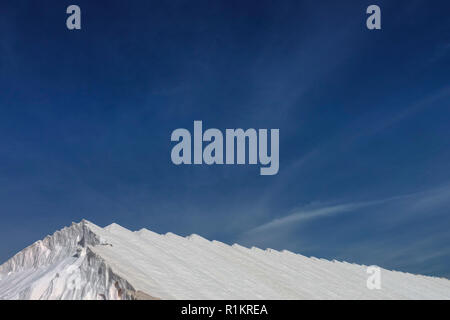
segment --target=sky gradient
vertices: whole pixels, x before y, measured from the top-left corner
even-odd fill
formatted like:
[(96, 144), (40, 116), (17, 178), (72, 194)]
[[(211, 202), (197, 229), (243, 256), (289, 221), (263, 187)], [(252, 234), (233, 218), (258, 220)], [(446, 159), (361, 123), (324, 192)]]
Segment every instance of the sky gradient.
[[(110, 1), (98, 4), (86, 0), (68, 1), (4, 1), (0, 3), (0, 262), (46, 235), (83, 218), (102, 226), (115, 222), (129, 229), (145, 228), (161, 233), (196, 234), (229, 243), (289, 250), (308, 255), (450, 278), (450, 25), (448, 1), (237, 1)], [(202, 120), (204, 128), (280, 128), (280, 170), (276, 176), (259, 176), (259, 166), (175, 166), (170, 159), (172, 131), (178, 128), (193, 130), (193, 120)], [(67, 7), (70, 3), (81, 6), (82, 30), (69, 32), (65, 25)], [(382, 30), (370, 31), (366, 29), (366, 7), (377, 3), (382, 9)]]

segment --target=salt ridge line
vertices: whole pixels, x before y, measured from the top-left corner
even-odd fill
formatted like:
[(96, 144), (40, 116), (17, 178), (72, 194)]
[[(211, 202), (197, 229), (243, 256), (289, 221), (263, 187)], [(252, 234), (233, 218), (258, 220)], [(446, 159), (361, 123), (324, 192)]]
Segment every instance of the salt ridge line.
[(382, 269), (383, 290), (367, 290), (366, 285), (367, 274), (365, 266), (302, 256), (286, 251), (278, 251), (271, 249), (245, 248), (236, 244), (232, 246), (216, 241), (210, 241), (194, 234), (185, 238), (169, 233), (162, 235), (143, 229), (133, 232), (114, 223), (103, 229), (85, 220), (63, 229), (23, 250), (0, 267), (0, 299), (220, 299), (359, 299), (450, 299), (450, 280), (414, 275)]

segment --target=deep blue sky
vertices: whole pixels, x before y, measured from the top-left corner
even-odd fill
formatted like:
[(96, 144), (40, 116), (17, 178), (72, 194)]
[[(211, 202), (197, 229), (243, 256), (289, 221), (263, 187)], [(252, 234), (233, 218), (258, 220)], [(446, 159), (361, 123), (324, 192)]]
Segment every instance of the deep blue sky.
[[(411, 272), (450, 277), (450, 6), (448, 1), (232, 1), (110, 1), (28, 1), (2, 1), (0, 12), (0, 262), (57, 229), (85, 218), (101, 226), (116, 222), (130, 229), (146, 228), (162, 233), (170, 231), (184, 235), (194, 233), (224, 242), (292, 250), (306, 255), (382, 266)], [(181, 127), (192, 130), (193, 120), (202, 120), (205, 128), (280, 128), (280, 170), (277, 176), (259, 176), (259, 166), (174, 166), (170, 159), (170, 132)], [(365, 10), (369, 4), (379, 4), (382, 10), (382, 31), (368, 31), (365, 26)], [(66, 6), (77, 3), (82, 9), (82, 31), (66, 30)]]

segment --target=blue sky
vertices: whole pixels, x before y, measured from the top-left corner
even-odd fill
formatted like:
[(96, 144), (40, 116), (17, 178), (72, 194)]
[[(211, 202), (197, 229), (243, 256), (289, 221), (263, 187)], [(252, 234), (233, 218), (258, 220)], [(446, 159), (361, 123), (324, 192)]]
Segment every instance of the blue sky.
[[(447, 1), (241, 1), (110, 1), (93, 5), (92, 1), (42, 1), (4, 1), (0, 6), (0, 256), (1, 262), (31, 243), (83, 217), (101, 226), (116, 222), (130, 229), (146, 228), (162, 233), (169, 231), (184, 235), (193, 233), (230, 243), (295, 251), (305, 255), (370, 264), (417, 273), (450, 277), (450, 76), (450, 7)], [(192, 129), (194, 120), (202, 120), (204, 128), (280, 128), (280, 170), (276, 176), (259, 176), (259, 166), (174, 166), (170, 159), (170, 133), (177, 128)], [(365, 26), (365, 10), (369, 4), (378, 4), (382, 11), (382, 31), (368, 31)], [(82, 12), (82, 30), (69, 32), (65, 26), (67, 5), (78, 4)]]

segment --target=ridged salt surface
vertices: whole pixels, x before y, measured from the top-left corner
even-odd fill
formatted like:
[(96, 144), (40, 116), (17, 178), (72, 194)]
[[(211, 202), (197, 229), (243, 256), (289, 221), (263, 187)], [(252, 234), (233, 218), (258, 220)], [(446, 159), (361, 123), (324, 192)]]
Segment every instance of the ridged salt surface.
[(86, 220), (63, 229), (23, 250), (0, 266), (0, 299), (450, 299), (450, 280), (381, 269), (381, 290), (369, 290), (366, 285), (367, 277), (366, 266), (307, 257), (286, 251), (278, 251), (270, 249), (246, 248), (236, 244), (231, 246), (220, 242), (207, 240), (197, 235), (181, 237), (171, 233), (161, 235), (145, 229), (133, 232), (115, 224), (102, 228)]

